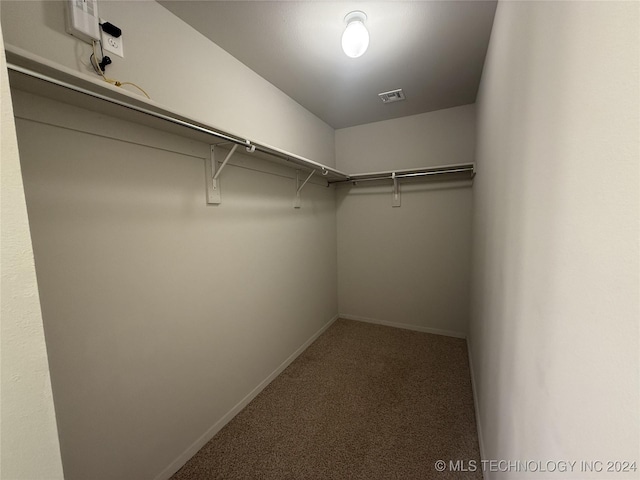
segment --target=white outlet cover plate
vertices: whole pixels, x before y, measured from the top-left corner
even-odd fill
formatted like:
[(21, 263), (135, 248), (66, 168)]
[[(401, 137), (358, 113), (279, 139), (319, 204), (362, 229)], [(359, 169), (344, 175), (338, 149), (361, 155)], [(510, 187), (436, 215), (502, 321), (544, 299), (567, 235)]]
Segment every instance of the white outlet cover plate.
[(105, 32), (100, 27), (102, 46), (103, 50), (114, 54), (124, 59), (123, 42), (123, 35), (117, 38), (110, 35)]

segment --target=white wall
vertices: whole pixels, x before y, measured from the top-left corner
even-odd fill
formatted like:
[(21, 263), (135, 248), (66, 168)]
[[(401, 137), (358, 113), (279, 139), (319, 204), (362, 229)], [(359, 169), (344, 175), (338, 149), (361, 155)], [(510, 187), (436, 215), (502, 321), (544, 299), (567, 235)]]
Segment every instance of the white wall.
[(0, 396), (1, 411), (0, 418), (0, 479), (62, 479), (63, 475), (49, 371), (27, 214), (16, 137), (11, 98), (9, 90), (3, 44), (0, 30), (0, 89), (1, 177), (0, 214), (2, 221), (0, 246), (1, 284), (2, 296), (1, 301), (0, 350), (1, 373)]
[[(388, 183), (377, 186), (340, 187), (337, 192), (339, 310), (342, 316), (404, 326), (425, 331), (465, 336), (467, 331), (469, 300), (471, 205), (471, 190), (469, 182), (401, 184), (401, 208), (391, 208), (391, 187)], [(338, 168), (350, 172), (363, 172), (472, 162), (475, 148), (475, 109), (473, 105), (460, 107), (338, 130), (336, 134), (336, 155)]]
[[(639, 315), (639, 104), (639, 4), (635, 2), (499, 2), (479, 96), (477, 161), (479, 172), (474, 187), (472, 310), (470, 345), (484, 455), (488, 459), (536, 460), (639, 461)], [(638, 473), (602, 473), (593, 478), (638, 478)], [(575, 466), (577, 472), (555, 476), (566, 478), (592, 478)], [(499, 478), (523, 478), (523, 473), (506, 473)], [(528, 474), (526, 478), (550, 478), (548, 474)]]
[[(205, 205), (204, 158), (208, 157), (209, 146), (15, 91), (14, 94), (20, 148), (64, 469), (66, 479), (167, 478), (272, 378), (288, 361), (332, 320), (337, 313), (335, 196), (333, 190), (311, 182), (302, 193), (302, 210), (293, 210), (294, 171), (236, 155), (221, 177), (223, 204), (217, 207)], [(124, 29), (126, 59), (115, 59), (109, 75), (141, 84), (159, 103), (197, 119), (333, 166), (334, 162), (334, 130), (154, 2), (100, 2), (103, 16)], [(87, 74), (88, 47), (64, 33), (62, 2), (0, 2), (5, 42)], [(254, 172), (255, 166), (271, 173)]]
[(19, 143), (48, 350), (64, 468), (66, 479), (164, 479), (192, 455), (302, 346), (332, 320), (337, 312), (335, 195), (326, 185), (307, 184), (301, 210), (293, 209), (294, 171), (285, 167), (271, 166), (271, 174), (248, 170), (258, 165), (245, 155), (236, 157), (221, 175), (222, 205), (206, 205), (204, 162), (210, 146), (17, 91), (14, 95)]
[(475, 105), (472, 104), (426, 113), (336, 130), (335, 138), (337, 163), (339, 168), (351, 173), (356, 173), (429, 166), (435, 166), (469, 162), (474, 162), (475, 144)]
[[(125, 59), (110, 55), (114, 63), (107, 68), (107, 76), (123, 81), (132, 81), (143, 87), (155, 101), (183, 114), (230, 132), (298, 154), (327, 165), (334, 166), (334, 130), (261, 77), (154, 1), (147, 0), (125, 1), (99, 0), (100, 16), (123, 29)], [(6, 43), (26, 50), (92, 77), (98, 78), (89, 65), (90, 46), (65, 33), (63, 2), (50, 0), (26, 1), (1, 0), (0, 7)]]

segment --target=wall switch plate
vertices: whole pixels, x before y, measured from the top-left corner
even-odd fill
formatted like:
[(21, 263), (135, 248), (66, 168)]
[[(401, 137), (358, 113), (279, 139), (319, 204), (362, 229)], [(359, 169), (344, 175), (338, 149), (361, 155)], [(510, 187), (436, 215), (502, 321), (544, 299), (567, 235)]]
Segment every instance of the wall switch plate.
[[(101, 39), (102, 45), (103, 50), (114, 54), (124, 59), (123, 42), (123, 36), (122, 34), (117, 38), (105, 32), (100, 28)], [(100, 22), (105, 23), (101, 18)]]
[(66, 19), (65, 26), (68, 33), (86, 42), (90, 43), (94, 40), (100, 40), (100, 29), (98, 23), (98, 13), (97, 0), (67, 0), (65, 3)]

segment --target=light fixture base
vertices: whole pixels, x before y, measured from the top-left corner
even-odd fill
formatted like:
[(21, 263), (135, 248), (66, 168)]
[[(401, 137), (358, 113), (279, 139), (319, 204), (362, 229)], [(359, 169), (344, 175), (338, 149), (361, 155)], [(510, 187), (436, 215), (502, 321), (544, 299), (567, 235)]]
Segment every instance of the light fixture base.
[(348, 24), (353, 21), (359, 21), (363, 23), (367, 20), (367, 16), (364, 12), (360, 11), (353, 11), (349, 13), (344, 17), (344, 20), (347, 25)]

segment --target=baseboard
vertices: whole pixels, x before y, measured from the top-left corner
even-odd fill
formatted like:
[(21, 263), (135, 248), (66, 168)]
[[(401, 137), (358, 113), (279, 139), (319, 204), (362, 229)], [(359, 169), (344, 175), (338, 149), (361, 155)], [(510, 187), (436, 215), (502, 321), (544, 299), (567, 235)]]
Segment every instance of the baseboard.
[[(479, 408), (478, 397), (473, 364), (470, 343), (467, 337), (467, 346), (471, 381), (474, 404), (475, 415), (481, 460), (487, 460), (485, 453), (483, 438)], [(491, 480), (487, 471), (483, 471), (483, 476), (484, 480)]]
[(303, 352), (326, 330), (340, 317), (336, 315), (313, 335), (257, 386), (220, 419), (158, 475), (155, 478), (155, 480), (167, 480), (176, 472), (216, 434), (262, 391), (271, 382)]
[(399, 328), (416, 331), (459, 338), (466, 338), (466, 333), (439, 329), (428, 327), (392, 322), (347, 314), (340, 314), (339, 317), (344, 319), (376, 324)]

